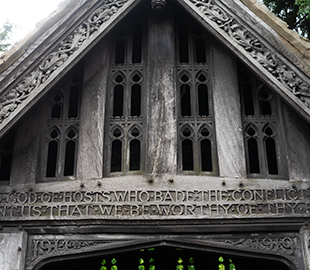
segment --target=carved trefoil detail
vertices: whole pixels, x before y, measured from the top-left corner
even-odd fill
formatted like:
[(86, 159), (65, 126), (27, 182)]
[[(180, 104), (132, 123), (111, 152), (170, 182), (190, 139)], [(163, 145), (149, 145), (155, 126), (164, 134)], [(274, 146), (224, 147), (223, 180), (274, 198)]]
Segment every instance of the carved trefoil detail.
[(2, 123), (5, 118), (9, 117), (12, 112), (25, 100), (30, 96), (30, 94), (40, 86), (45, 83), (52, 73), (65, 63), (71, 55), (75, 53), (90, 37), (101, 28), (104, 23), (110, 19), (112, 15), (118, 12), (119, 8), (123, 6), (128, 0), (118, 0), (114, 1), (110, 0), (105, 0), (102, 6), (97, 9), (89, 16), (87, 20), (83, 21), (64, 41), (60, 43), (56, 51), (53, 52), (46, 56), (39, 66), (29, 74), (23, 78), (23, 80), (7, 93), (0, 98), (0, 123)]

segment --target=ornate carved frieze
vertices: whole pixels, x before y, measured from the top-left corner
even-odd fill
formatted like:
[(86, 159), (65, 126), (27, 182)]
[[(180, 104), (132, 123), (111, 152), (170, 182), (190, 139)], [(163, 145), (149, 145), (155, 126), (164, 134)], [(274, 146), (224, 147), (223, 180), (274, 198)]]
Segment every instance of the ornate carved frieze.
[(202, 16), (206, 16), (210, 20), (218, 25), (219, 28), (223, 30), (233, 41), (235, 43), (240, 46), (256, 61), (260, 64), (273, 76), (287, 88), (296, 96), (308, 107), (310, 108), (310, 85), (301, 78), (289, 67), (282, 62), (276, 55), (263, 45), (261, 41), (251, 33), (239, 22), (234, 18), (225, 12), (222, 8), (217, 5), (216, 1), (206, 0), (188, 0), (197, 7)]
[(26, 76), (23, 79), (19, 84), (0, 98), (0, 124), (6, 118), (25, 100), (30, 96), (32, 92), (45, 83), (52, 73), (65, 63), (71, 55), (75, 53), (82, 45), (87, 40), (96, 32), (101, 28), (104, 23), (110, 19), (113, 14), (117, 13), (119, 9), (127, 0), (105, 0), (102, 5), (91, 14), (88, 19), (82, 22), (65, 40), (61, 42), (56, 50), (45, 57), (39, 66)]

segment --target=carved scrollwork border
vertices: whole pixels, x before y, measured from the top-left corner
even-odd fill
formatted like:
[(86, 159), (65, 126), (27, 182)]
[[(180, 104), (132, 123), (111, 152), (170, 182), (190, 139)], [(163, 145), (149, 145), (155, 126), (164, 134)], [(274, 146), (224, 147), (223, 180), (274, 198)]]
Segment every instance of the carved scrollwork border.
[(86, 247), (97, 246), (95, 245), (107, 243), (105, 242), (107, 241), (84, 240), (80, 240), (58, 239), (53, 240), (49, 239), (42, 239), (44, 240), (33, 239), (31, 243), (32, 246), (31, 251), (31, 262), (32, 262), (43, 256), (47, 256), (58, 253), (62, 252), (66, 252), (76, 250), (82, 249)]
[(194, 5), (202, 17), (206, 17), (220, 28), (234, 43), (243, 48), (248, 55), (254, 60), (266, 69), (266, 70), (292, 93), (297, 97), (310, 109), (310, 85), (299, 76), (293, 70), (280, 60), (278, 56), (276, 55), (269, 49), (252, 33), (237, 20), (230, 15), (221, 8), (216, 1), (210, 0), (185, 0), (185, 2), (189, 2), (189, 5)]
[(128, 0), (105, 0), (102, 5), (98, 8), (85, 20), (63, 41), (59, 44), (56, 50), (48, 54), (34, 70), (23, 78), (22, 81), (13, 88), (4, 94), (0, 99), (0, 123), (11, 115), (21, 103), (23, 103), (31, 94), (35, 90), (45, 83), (52, 74), (60, 67), (95, 33), (99, 31), (102, 26), (125, 4)]

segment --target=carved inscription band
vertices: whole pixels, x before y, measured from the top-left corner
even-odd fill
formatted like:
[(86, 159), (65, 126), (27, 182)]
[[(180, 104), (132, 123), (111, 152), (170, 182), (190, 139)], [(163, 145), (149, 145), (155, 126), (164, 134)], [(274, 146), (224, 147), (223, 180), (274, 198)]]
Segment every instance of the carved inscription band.
[(30, 192), (0, 193), (0, 219), (12, 220), (25, 218), (30, 219), (51, 219), (55, 218), (76, 219), (90, 218), (99, 219), (109, 219), (126, 218), (130, 219), (153, 218), (190, 218), (194, 217), (213, 218), (225, 218), (234, 217), (241, 218), (256, 217), (289, 216), (287, 217), (310, 215), (310, 189), (238, 189), (236, 190), (155, 190), (109, 191), (103, 190), (91, 191)]

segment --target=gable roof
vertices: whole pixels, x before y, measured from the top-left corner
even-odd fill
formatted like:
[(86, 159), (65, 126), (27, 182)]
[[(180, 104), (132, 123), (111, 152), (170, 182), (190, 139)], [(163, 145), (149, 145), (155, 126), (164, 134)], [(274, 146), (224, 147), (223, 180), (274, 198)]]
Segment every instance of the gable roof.
[[(142, 0), (106, 0), (102, 1), (94, 0), (73, 0), (64, 2), (64, 8), (44, 24), (45, 29), (35, 35), (23, 54), (13, 63), (14, 59), (1, 65), (5, 70), (0, 74), (0, 136), (7, 132), (29, 109), (104, 36), (130, 11)], [(239, 0), (175, 0), (191, 14), (214, 36), (224, 44), (268, 85), (277, 92), (305, 118), (310, 122), (310, 73), (309, 60), (305, 54), (301, 57), (299, 51), (261, 19)], [(250, 6), (251, 0), (241, 0), (246, 3)]]

